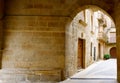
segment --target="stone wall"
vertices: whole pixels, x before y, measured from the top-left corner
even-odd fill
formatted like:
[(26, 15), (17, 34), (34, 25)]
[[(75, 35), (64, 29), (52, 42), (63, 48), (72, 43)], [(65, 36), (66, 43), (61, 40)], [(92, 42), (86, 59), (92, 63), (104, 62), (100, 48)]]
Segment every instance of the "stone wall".
[(3, 50), (2, 46), (3, 40), (3, 18), (4, 10), (3, 12), (4, 8), (4, 0), (0, 0), (0, 67), (1, 69), (2, 57), (2, 50)]
[(67, 12), (69, 11), (67, 10), (72, 8), (71, 5), (74, 4), (75, 4), (76, 0), (74, 2), (71, 0), (72, 1), (68, 0), (69, 1), (65, 0), (67, 1), (61, 0), (21, 0), (19, 3), (18, 0), (13, 0), (9, 1), (11, 0), (6, 0), (5, 2), (6, 12), (7, 16), (8, 14), (11, 15), (40, 15), (44, 16), (48, 15), (49, 17), (49, 15), (58, 16), (68, 16), (70, 12)]
[[(30, 0), (33, 2), (29, 2), (29, 0), (23, 0), (19, 2), (16, 0), (10, 0), (12, 1), (7, 0), (5, 4), (5, 14), (6, 16), (4, 18), (4, 39), (3, 50), (2, 67), (2, 71), (7, 70), (6, 72), (0, 72), (3, 73), (7, 73), (9, 74), (7, 75), (11, 75), (19, 73), (19, 71), (24, 73), (28, 78), (30, 75), (34, 75), (30, 77), (30, 78), (34, 80), (38, 76), (42, 76), (43, 80), (45, 79), (50, 81), (59, 81), (64, 79), (65, 55), (65, 25), (68, 18), (68, 17), (63, 16), (63, 17), (55, 15), (55, 16), (50, 15), (51, 13), (51, 11), (49, 11), (49, 8), (53, 8), (54, 6), (50, 4), (49, 5), (47, 0), (46, 2), (45, 5), (41, 4), (42, 1), (36, 0)], [(21, 76), (20, 76), (19, 80), (23, 80)], [(13, 72), (13, 74), (11, 74), (8, 72)], [(38, 78), (36, 81), (39, 80)], [(46, 13), (47, 15), (44, 14)], [(21, 72), (20, 75), (22, 74)], [(17, 78), (12, 78), (15, 79)], [(33, 6), (34, 4), (34, 8)]]
[[(75, 66), (77, 65), (76, 59), (77, 51), (76, 49), (77, 45), (75, 42), (77, 42), (78, 37), (82, 37), (76, 33), (74, 33), (79, 29), (73, 28), (70, 27), (72, 26), (67, 26), (70, 31), (74, 32), (71, 36), (71, 32), (66, 34), (65, 33), (65, 25), (67, 21), (69, 16), (76, 10), (75, 15), (79, 12), (79, 7), (81, 10), (81, 6), (90, 4), (98, 6), (109, 12), (111, 15), (115, 15), (114, 14), (113, 8), (114, 4), (111, 5), (111, 2), (109, 3), (102, 1), (94, 0), (90, 1), (80, 0), (32, 0), (20, 0), (22, 1), (14, 0), (5, 0), (5, 5), (4, 34), (4, 42), (2, 50), (3, 50), (3, 61), (2, 65), (3, 71), (2, 73), (9, 75), (8, 77), (13, 77), (10, 75), (16, 74), (14, 77), (17, 79), (17, 72), (19, 75), (22, 74), (29, 75), (26, 77), (33, 79), (33, 80), (40, 76), (41, 74), (43, 75), (43, 79), (49, 79), (57, 81), (60, 81), (64, 71), (65, 66), (68, 70), (66, 77), (70, 75), (74, 74), (77, 69)], [(117, 42), (119, 42), (119, 31), (120, 33), (119, 26), (119, 18), (120, 18), (119, 13), (119, 4), (117, 8), (116, 6), (117, 15), (118, 17), (116, 17), (117, 31)], [(120, 78), (119, 67), (119, 60), (118, 62), (118, 78)], [(68, 37), (68, 42), (70, 38), (70, 43), (66, 43), (65, 36)], [(65, 45), (70, 45), (65, 53)], [(119, 43), (117, 43), (117, 49), (119, 52)], [(0, 21), (0, 28), (2, 28), (2, 21)], [(86, 62), (87, 65), (91, 59), (87, 61)], [(1, 18), (3, 14), (1, 13), (0, 18)], [(21, 75), (20, 78), (25, 77)], [(0, 9), (0, 13), (3, 10), (1, 9)], [(68, 60), (65, 62), (66, 57)], [(32, 73), (33, 76), (29, 77)], [(0, 3), (0, 6), (4, 5)], [(80, 26), (81, 29), (84, 26)], [(74, 49), (75, 47), (75, 50), (71, 50), (72, 48)], [(89, 51), (85, 53), (89, 54)], [(77, 35), (76, 39), (74, 36)], [(70, 55), (72, 57), (69, 57), (69, 53)], [(74, 62), (69, 62), (72, 60)], [(64, 65), (66, 64), (64, 63), (70, 63), (68, 64)], [(7, 68), (8, 70), (4, 72)], [(9, 73), (13, 72), (13, 74)], [(48, 78), (44, 78), (47, 77), (48, 75)], [(21, 79), (24, 80), (26, 79)], [(119, 55), (118, 58), (119, 59)]]
[(31, 16), (33, 17), (27, 16), (6, 16), (5, 20), (4, 33), (4, 44), (3, 49), (4, 49), (3, 53), (2, 66), (3, 70), (5, 68), (23, 68), (31, 70), (35, 70), (37, 69), (38, 71), (42, 70), (61, 69), (60, 76), (63, 71), (64, 67), (64, 61), (65, 51), (64, 53), (65, 48), (64, 44), (65, 40), (64, 27), (62, 26), (65, 23), (60, 20), (65, 20), (65, 18), (55, 18), (47, 17)]
[[(3, 64), (2, 68), (15, 68), (13, 67), (27, 68), (31, 69), (32, 68), (64, 68), (64, 43), (65, 39), (64, 28), (62, 25), (65, 23), (61, 21), (65, 19), (66, 18), (56, 18), (58, 17), (53, 18), (49, 17), (31, 16), (6, 16), (5, 19), (4, 37), (4, 41)], [(53, 64), (54, 62), (54, 66)]]

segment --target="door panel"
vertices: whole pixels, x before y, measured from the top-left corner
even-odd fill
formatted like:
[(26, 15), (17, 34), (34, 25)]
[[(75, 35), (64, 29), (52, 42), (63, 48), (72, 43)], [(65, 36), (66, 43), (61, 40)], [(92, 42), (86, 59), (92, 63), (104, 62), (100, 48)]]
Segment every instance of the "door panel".
[(83, 40), (82, 39), (78, 39), (78, 69), (83, 68)]
[(110, 49), (110, 52), (111, 58), (116, 58), (116, 47), (114, 47)]
[(101, 44), (99, 42), (98, 47), (98, 60), (101, 59)]

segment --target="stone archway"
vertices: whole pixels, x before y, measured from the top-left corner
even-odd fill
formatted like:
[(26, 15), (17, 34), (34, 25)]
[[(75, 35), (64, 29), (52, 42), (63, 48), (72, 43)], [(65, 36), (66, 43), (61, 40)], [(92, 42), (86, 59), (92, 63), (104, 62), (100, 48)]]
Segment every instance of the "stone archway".
[[(77, 22), (75, 18), (82, 10), (86, 9), (90, 9), (90, 8), (94, 10), (100, 10), (101, 11), (109, 17), (112, 19), (110, 20), (113, 20), (111, 16), (105, 11), (99, 7), (98, 6), (90, 5), (86, 5), (88, 6), (84, 6), (79, 8), (75, 10), (73, 14), (71, 14), (72, 19), (69, 19), (69, 21), (66, 27), (66, 32), (65, 30), (66, 34), (66, 40), (65, 44), (66, 42), (65, 54), (66, 58), (65, 56), (65, 65), (66, 69), (65, 67), (66, 73), (66, 78), (72, 76), (77, 70), (77, 65), (76, 67), (77, 63), (77, 48), (76, 50), (77, 45), (78, 44), (74, 43), (78, 41), (78, 37), (75, 36), (78, 36), (76, 32), (77, 30), (76, 26), (74, 24), (75, 20)], [(86, 27), (85, 26), (87, 25), (83, 22), (81, 22), (82, 26)], [(85, 58), (85, 63), (88, 63), (86, 59)], [(85, 69), (88, 65), (85, 64)], [(84, 40), (84, 36), (79, 36), (82, 37)], [(80, 34), (84, 35), (86, 34), (82, 33)], [(84, 57), (86, 57), (85, 55)]]
[[(51, 15), (52, 17), (56, 17), (56, 16), (62, 16), (62, 17), (66, 17), (67, 16), (67, 18), (70, 18), (70, 20), (69, 23), (71, 23), (71, 21), (74, 18), (74, 15), (76, 15), (77, 13), (80, 12), (80, 10), (82, 10), (82, 7), (80, 7), (87, 4), (91, 4), (91, 5), (93, 4), (96, 5), (96, 8), (98, 6), (109, 12), (109, 14), (113, 15), (116, 22), (116, 27), (117, 27), (117, 51), (118, 51), (118, 53), (117, 53), (117, 58), (118, 60), (117, 60), (118, 63), (117, 63), (117, 66), (118, 66), (118, 79), (120, 81), (120, 73), (119, 72), (120, 72), (120, 57), (118, 56), (120, 54), (119, 51), (120, 51), (120, 44), (119, 44), (119, 41), (120, 41), (120, 21), (119, 20), (120, 20), (120, 3), (119, 0), (74, 0), (74, 1), (71, 1), (71, 0), (70, 1), (69, 0), (66, 0), (64, 1), (66, 4), (65, 4), (65, 7), (63, 7), (63, 4), (62, 4), (62, 7), (60, 7), (60, 8), (64, 8), (64, 11), (61, 10), (61, 9), (59, 9), (59, 5), (61, 6), (60, 4), (56, 6), (58, 6), (57, 8), (54, 8), (54, 7), (57, 7), (55, 6), (55, 3), (52, 3), (52, 5), (50, 4), (50, 9), (53, 9), (56, 10), (56, 12), (54, 11), (53, 10), (51, 11), (51, 10), (47, 11), (48, 12), (50, 13), (48, 14), (45, 12), (46, 10), (41, 13), (41, 11), (40, 12), (42, 16), (47, 16), (48, 15), (48, 16)], [(65, 57), (66, 58), (66, 61), (68, 64), (66, 64), (66, 68), (67, 68), (66, 71), (68, 73), (68, 76), (72, 75), (70, 74), (69, 70), (73, 71), (73, 73), (72, 74), (76, 72), (74, 70), (71, 70), (71, 67), (74, 67), (74, 66), (72, 66), (69, 63), (70, 60), (74, 60), (74, 57), (73, 56), (69, 57), (69, 53), (67, 54), (68, 49), (66, 52), (66, 54), (65, 54), (66, 56)], [(69, 14), (70, 12), (73, 12), (71, 11), (71, 8), (74, 8), (76, 10), (73, 16), (73, 14), (69, 17)], [(30, 12), (30, 11), (34, 11), (33, 13), (35, 14), (35, 11), (33, 9), (30, 9), (30, 11), (28, 10), (28, 8), (27, 9), (28, 12), (25, 11), (25, 14), (28, 14), (28, 12)], [(65, 2), (70, 2), (72, 3), (75, 1), (78, 3), (72, 4), (71, 5)], [(67, 13), (67, 15), (63, 13), (67, 12), (67, 9), (70, 9), (68, 10), (69, 13)], [(21, 6), (21, 10), (24, 11), (24, 9), (23, 8), (25, 7)], [(5, 1), (5, 3), (10, 0), (1, 0), (1, 1)], [(49, 8), (49, 6), (44, 6), (47, 9)], [(76, 62), (73, 62), (73, 65), (75, 65)], [(45, 2), (49, 1), (49, 0), (45, 0)], [(45, 17), (45, 23), (47, 21)], [(16, 15), (15, 12), (11, 12), (11, 13), (14, 13)], [(38, 4), (37, 7), (39, 9), (39, 7), (41, 7), (41, 6), (38, 7)], [(28, 7), (31, 7), (31, 5), (28, 6)], [(12, 0), (12, 1), (16, 1), (16, 0)], [(78, 8), (78, 4), (80, 8)], [(53, 13), (55, 13), (55, 15), (53, 15)], [(56, 1), (53, 0), (54, 2), (56, 2)], [(59, 13), (59, 10), (60, 10), (60, 13)], [(116, 14), (113, 13), (116, 12)], [(64, 55), (64, 52), (63, 52), (63, 55)], [(44, 7), (42, 6), (42, 8)], [(88, 7), (86, 7), (87, 9)], [(70, 17), (72, 17), (72, 19)], [(57, 66), (59, 65), (57, 64)], [(59, 1), (57, 2), (58, 3)], [(43, 4), (43, 3), (40, 3)], [(64, 57), (64, 56), (61, 56)], [(64, 64), (63, 67), (64, 67)], [(107, 3), (107, 2), (109, 2)], [(49, 4), (47, 3), (49, 5)], [(25, 6), (26, 7), (26, 5)], [(52, 6), (52, 5), (54, 5)], [(10, 7), (8, 6), (8, 7)], [(83, 8), (84, 9), (84, 7)], [(13, 9), (12, 10), (13, 11)], [(10, 14), (10, 15), (12, 15)], [(2, 16), (0, 15), (0, 16)], [(52, 18), (51, 19), (52, 20)], [(55, 21), (56, 22), (56, 20)], [(11, 1), (10, 2), (11, 2)], [(22, 1), (21, 1), (22, 2)], [(43, 1), (42, 1), (43, 2)], [(77, 1), (78, 1), (78, 2)], [(116, 2), (116, 3), (115, 2)], [(33, 3), (32, 3), (33, 4)], [(7, 4), (8, 5), (8, 4)], [(23, 4), (22, 4), (23, 5)], [(1, 6), (1, 5), (0, 5)], [(13, 5), (14, 6), (14, 5)], [(14, 7), (13, 7), (14, 8)], [(68, 7), (68, 8), (67, 8)], [(16, 9), (16, 8), (15, 8)], [(57, 8), (58, 8), (58, 9)], [(25, 9), (26, 10), (26, 9)], [(73, 9), (72, 9), (73, 10)], [(114, 11), (113, 11), (114, 10)], [(38, 12), (38, 11), (37, 11)], [(52, 14), (52, 15), (51, 14)], [(59, 15), (60, 14), (60, 15)], [(43, 20), (43, 19), (42, 19)], [(2, 21), (2, 20), (1, 20)], [(58, 20), (57, 20), (58, 21)], [(54, 25), (54, 24), (53, 24)], [(69, 33), (68, 33), (69, 34)], [(71, 35), (71, 34), (70, 34)], [(63, 37), (64, 38), (64, 37)], [(69, 45), (69, 44), (68, 44)], [(66, 46), (67, 47), (67, 46)], [(68, 48), (69, 49), (69, 48)], [(68, 55), (68, 56), (67, 55)], [(61, 59), (60, 59), (61, 60)], [(63, 61), (64, 62), (64, 61)], [(67, 70), (68, 69), (68, 70)]]

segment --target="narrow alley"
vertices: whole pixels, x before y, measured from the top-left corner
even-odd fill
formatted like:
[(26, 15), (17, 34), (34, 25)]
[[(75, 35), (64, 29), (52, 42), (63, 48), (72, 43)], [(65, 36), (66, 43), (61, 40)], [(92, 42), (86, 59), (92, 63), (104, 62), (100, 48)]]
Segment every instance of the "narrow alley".
[(116, 59), (110, 59), (108, 60), (102, 60), (95, 63), (90, 66), (84, 70), (80, 72), (77, 73), (70, 78), (60, 83), (117, 83), (116, 77), (117, 75)]

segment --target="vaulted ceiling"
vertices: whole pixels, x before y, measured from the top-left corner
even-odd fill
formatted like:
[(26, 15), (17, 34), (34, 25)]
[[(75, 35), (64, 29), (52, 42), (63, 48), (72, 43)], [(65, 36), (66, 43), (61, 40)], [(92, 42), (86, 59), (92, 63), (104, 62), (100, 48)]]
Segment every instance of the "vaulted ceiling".
[[(64, 16), (68, 16), (72, 13), (78, 8), (85, 5), (94, 5), (99, 7), (103, 9), (107, 12), (112, 16), (114, 16), (114, 12), (115, 6), (119, 1), (120, 0), (19, 0), (21, 1), (15, 0), (0, 0), (1, 1), (4, 1), (5, 5), (5, 9), (4, 10), (6, 15), (21, 15), (19, 14), (24, 15), (55, 15)], [(0, 2), (2, 4), (4, 3)]]

